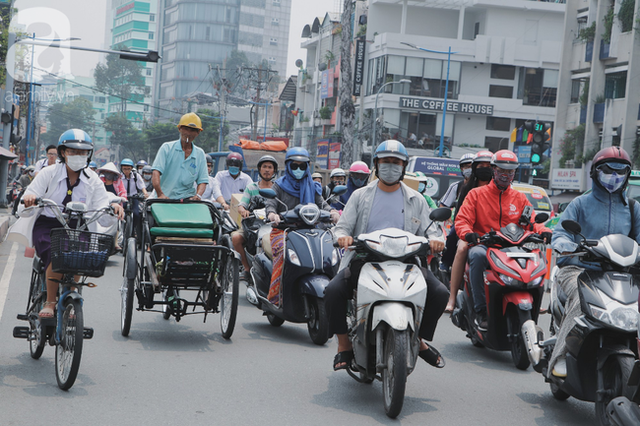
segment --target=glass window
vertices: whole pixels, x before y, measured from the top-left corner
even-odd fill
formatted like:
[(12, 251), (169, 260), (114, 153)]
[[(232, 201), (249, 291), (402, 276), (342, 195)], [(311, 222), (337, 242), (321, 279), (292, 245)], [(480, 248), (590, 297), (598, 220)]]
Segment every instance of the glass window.
[(570, 103), (577, 103), (579, 102), (581, 87), (580, 80), (572, 80), (571, 91)]
[(509, 98), (509, 99), (513, 97), (513, 87), (509, 86), (491, 85), (489, 87), (489, 97)]
[(508, 149), (509, 137), (502, 137), (504, 138), (496, 137), (491, 137), (487, 136), (485, 139), (485, 148), (493, 152), (495, 152), (501, 149)]
[(427, 59), (426, 58), (424, 68), (423, 77), (427, 79), (441, 79), (441, 62), (443, 62), (439, 60)]
[(558, 80), (559, 72), (558, 70), (553, 70), (546, 69), (544, 72), (543, 83), (543, 87), (548, 88), (557, 88), (558, 84)]
[(404, 71), (405, 59), (404, 57), (400, 56), (389, 55), (388, 57), (387, 74), (400, 75), (404, 75)]
[(516, 67), (512, 66), (497, 64), (491, 64), (491, 78), (499, 79), (514, 80), (515, 76)]
[(626, 70), (622, 72), (607, 74), (605, 80), (605, 99), (616, 99), (625, 97), (627, 74)]
[(506, 118), (500, 117), (488, 116), (486, 120), (486, 130), (507, 131), (511, 131), (511, 118)]
[(404, 74), (411, 77), (422, 77), (423, 73), (423, 64), (424, 60), (421, 58), (406, 57), (406, 70)]

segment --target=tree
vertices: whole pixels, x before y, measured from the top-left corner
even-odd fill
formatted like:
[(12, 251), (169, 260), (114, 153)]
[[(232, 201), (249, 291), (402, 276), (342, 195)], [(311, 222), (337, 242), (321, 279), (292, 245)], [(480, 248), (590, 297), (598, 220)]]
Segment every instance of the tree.
[[(203, 130), (196, 141), (196, 145), (202, 147), (206, 152), (217, 151), (220, 131), (220, 118), (212, 118), (218, 116), (218, 114), (211, 110), (205, 109), (201, 109), (196, 113), (201, 117)], [(224, 138), (229, 132), (229, 128), (228, 123), (225, 123), (222, 134)]]
[(351, 63), (352, 32), (351, 29), (351, 19), (353, 12), (353, 0), (344, 0), (343, 9), (341, 20), (342, 29), (341, 36), (340, 59), (340, 87), (339, 91), (340, 111), (340, 123), (342, 136), (341, 159), (342, 165), (347, 168), (353, 161), (353, 148), (355, 143), (359, 143), (354, 139), (355, 121), (355, 109), (352, 98), (353, 77)]
[(134, 128), (130, 121), (124, 115), (111, 115), (105, 119), (104, 126), (106, 131), (111, 133), (110, 140), (111, 146), (119, 147), (120, 157), (129, 157), (133, 159), (145, 157), (145, 146), (142, 140), (142, 136), (141, 132)]
[(145, 86), (145, 78), (142, 73), (143, 68), (138, 61), (124, 60), (120, 59), (117, 54), (108, 54), (106, 64), (98, 64), (94, 72), (94, 77), (97, 90), (119, 98), (121, 106), (120, 110), (122, 115), (126, 115), (126, 110), (127, 102), (132, 101), (142, 102), (144, 98), (149, 92), (149, 88)]
[(149, 162), (153, 160), (160, 147), (164, 142), (177, 140), (179, 136), (178, 129), (174, 123), (156, 123), (143, 129), (143, 136), (144, 148), (147, 153), (147, 155), (142, 156), (148, 158)]
[(85, 98), (77, 97), (71, 102), (65, 104), (61, 103), (56, 103), (49, 106), (47, 116), (49, 123), (46, 133), (42, 134), (40, 138), (46, 145), (53, 144), (57, 144), (59, 136), (65, 131), (69, 129), (76, 128), (82, 129), (91, 135), (94, 124), (93, 118), (96, 110), (93, 110), (92, 103)]

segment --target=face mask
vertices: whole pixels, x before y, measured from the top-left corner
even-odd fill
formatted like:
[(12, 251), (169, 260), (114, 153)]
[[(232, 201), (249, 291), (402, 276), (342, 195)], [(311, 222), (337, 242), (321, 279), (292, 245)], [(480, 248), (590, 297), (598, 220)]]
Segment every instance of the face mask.
[(486, 167), (482, 168), (478, 168), (475, 170), (475, 174), (478, 179), (479, 180), (484, 182), (489, 181), (491, 180), (493, 173), (493, 172), (490, 167)]
[(366, 178), (350, 178), (352, 179), (352, 183), (357, 187), (361, 187), (365, 185), (367, 180)]
[(403, 171), (403, 166), (395, 164), (387, 163), (382, 163), (378, 165), (378, 173), (379, 177), (384, 183), (392, 185), (396, 183), (401, 179)]
[(423, 193), (426, 187), (426, 184), (424, 183), (419, 183), (418, 192)]
[(293, 176), (294, 176), (296, 180), (298, 180), (302, 179), (305, 174), (306, 170), (303, 170), (298, 168), (298, 169), (293, 170), (292, 168), (291, 172)]
[(67, 156), (66, 161), (66, 162), (70, 169), (74, 171), (78, 171), (87, 166), (87, 163), (88, 155), (79, 155), (75, 156)]
[(622, 188), (625, 182), (627, 177), (627, 173), (620, 175), (615, 172), (611, 174), (604, 173), (602, 170), (598, 170), (598, 179), (601, 184), (609, 193), (613, 193), (617, 191)]
[(143, 179), (146, 181), (150, 181), (152, 179), (152, 175), (150, 174), (145, 174), (147, 173), (143, 174)]
[(240, 172), (240, 170), (238, 166), (230, 166), (228, 169), (229, 173), (233, 176), (235, 176), (239, 174)]
[(496, 184), (499, 189), (504, 190), (509, 187), (509, 186), (512, 182), (514, 180), (515, 174), (501, 173), (496, 169), (494, 172), (494, 180)]
[(472, 173), (472, 169), (471, 168), (467, 168), (467, 169), (462, 170), (462, 174), (465, 179), (471, 178), (470, 177)]
[(115, 181), (117, 179), (117, 175), (110, 173), (104, 173), (104, 176), (106, 180)]
[(29, 171), (28, 173), (30, 177), (33, 177), (35, 174), (35, 172), (33, 171)]

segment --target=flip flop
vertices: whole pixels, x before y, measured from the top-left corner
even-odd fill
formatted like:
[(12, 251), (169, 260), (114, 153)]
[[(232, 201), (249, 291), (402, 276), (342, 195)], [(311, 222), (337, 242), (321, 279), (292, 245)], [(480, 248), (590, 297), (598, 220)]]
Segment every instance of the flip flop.
[[(335, 357), (334, 356), (333, 367), (334, 371), (342, 370), (347, 368), (354, 356), (353, 350), (347, 350), (349, 351), (344, 351), (337, 353)], [(344, 363), (343, 367), (337, 365)]]
[(423, 350), (419, 352), (419, 357), (421, 358), (431, 365), (437, 368), (443, 368), (446, 364), (444, 359), (437, 349), (436, 349), (431, 345), (429, 345), (428, 349)]

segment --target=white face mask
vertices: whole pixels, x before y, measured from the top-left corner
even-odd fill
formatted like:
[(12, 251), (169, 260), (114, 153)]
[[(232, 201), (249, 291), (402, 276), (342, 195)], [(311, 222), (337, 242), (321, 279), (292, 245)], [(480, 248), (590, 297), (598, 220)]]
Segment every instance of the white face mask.
[(66, 159), (66, 163), (70, 169), (74, 171), (78, 171), (82, 169), (87, 166), (88, 155), (78, 155), (74, 156), (67, 156)]

